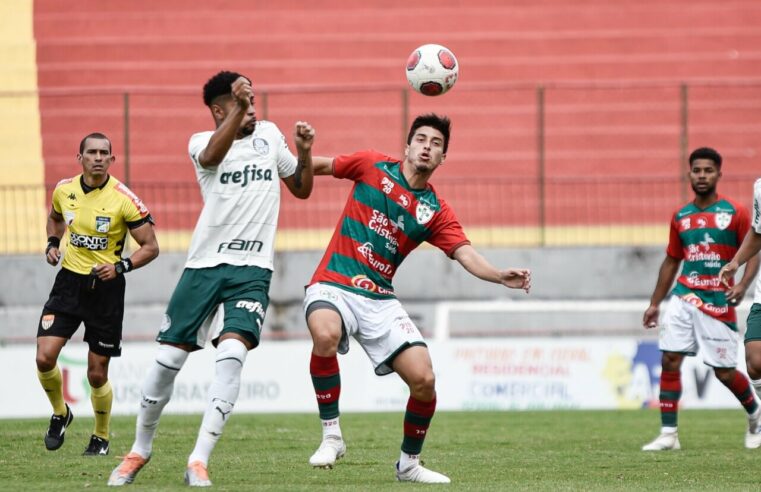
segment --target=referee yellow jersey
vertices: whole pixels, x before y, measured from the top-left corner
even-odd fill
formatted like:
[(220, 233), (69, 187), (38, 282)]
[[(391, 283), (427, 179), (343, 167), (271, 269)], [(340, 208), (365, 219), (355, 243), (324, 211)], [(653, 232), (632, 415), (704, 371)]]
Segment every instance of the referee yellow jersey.
[(89, 274), (95, 264), (114, 263), (120, 261), (128, 229), (133, 229), (147, 222), (153, 223), (149, 211), (138, 197), (123, 184), (110, 175), (105, 184), (97, 188), (87, 187), (81, 174), (72, 178), (62, 180), (57, 184), (52, 197), (52, 209), (63, 216), (68, 230), (68, 246), (63, 257), (62, 268), (81, 274)]

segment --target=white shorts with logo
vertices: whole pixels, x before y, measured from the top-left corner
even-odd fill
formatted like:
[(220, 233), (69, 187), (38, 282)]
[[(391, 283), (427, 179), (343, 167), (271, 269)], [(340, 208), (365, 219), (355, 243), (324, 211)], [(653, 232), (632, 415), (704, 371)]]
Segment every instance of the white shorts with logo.
[(739, 335), (722, 322), (701, 311), (695, 306), (677, 296), (672, 296), (662, 320), (662, 325), (660, 330), (659, 349), (663, 351), (683, 353), (689, 355), (694, 355), (701, 349), (704, 363), (712, 367), (725, 368), (736, 368), (739, 340)]
[(310, 305), (319, 301), (328, 303), (336, 308), (342, 319), (344, 332), (338, 350), (341, 354), (348, 353), (348, 336), (353, 337), (362, 347), (372, 362), (376, 375), (384, 375), (394, 372), (390, 365), (394, 357), (403, 350), (412, 345), (426, 345), (419, 330), (397, 299), (373, 299), (347, 291), (329, 284), (319, 283), (307, 287), (303, 310), (307, 312)]

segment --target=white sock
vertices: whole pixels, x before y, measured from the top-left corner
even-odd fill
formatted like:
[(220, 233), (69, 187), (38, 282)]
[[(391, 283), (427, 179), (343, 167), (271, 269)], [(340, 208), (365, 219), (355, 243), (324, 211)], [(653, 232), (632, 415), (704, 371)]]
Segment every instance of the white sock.
[(163, 409), (170, 399), (172, 394), (175, 379), (190, 353), (175, 346), (161, 344), (153, 366), (149, 371), (142, 388), (142, 399), (137, 418), (135, 439), (131, 451), (140, 455), (144, 458), (148, 458), (152, 451), (152, 445)]
[(758, 398), (761, 398), (761, 379), (759, 380), (752, 380), (751, 378), (750, 382), (752, 386), (754, 389), (754, 391)]
[(331, 437), (342, 439), (342, 435), (339, 421), (339, 417), (335, 417), (337, 418), (325, 420), (321, 420), (322, 428), (322, 435), (323, 439), (330, 436)]
[(406, 453), (403, 450), (400, 455), (399, 464), (399, 470), (402, 471), (406, 470), (412, 467), (420, 464), (420, 455), (413, 455)]
[(188, 459), (188, 464), (199, 460), (207, 467), (210, 455), (221, 435), (224, 427), (229, 418), (239, 394), (241, 372), (248, 350), (241, 341), (234, 339), (227, 339), (219, 342), (216, 360), (215, 378), (209, 390), (209, 402), (202, 421), (195, 447)]
[(677, 427), (665, 427), (665, 426), (661, 428), (661, 433), (664, 434), (672, 434), (677, 433)]

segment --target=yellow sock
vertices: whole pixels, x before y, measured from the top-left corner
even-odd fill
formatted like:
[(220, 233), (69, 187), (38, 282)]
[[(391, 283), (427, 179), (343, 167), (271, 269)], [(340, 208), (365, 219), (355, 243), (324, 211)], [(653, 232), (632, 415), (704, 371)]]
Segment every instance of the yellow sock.
[(99, 388), (91, 388), (91, 401), (95, 416), (95, 426), (94, 435), (107, 440), (109, 439), (109, 431), (110, 419), (113, 396), (112, 388), (108, 380), (104, 385)]
[(37, 376), (53, 408), (53, 415), (66, 415), (67, 411), (65, 402), (63, 396), (63, 383), (61, 373), (59, 368), (57, 365), (53, 370), (46, 372), (37, 371)]

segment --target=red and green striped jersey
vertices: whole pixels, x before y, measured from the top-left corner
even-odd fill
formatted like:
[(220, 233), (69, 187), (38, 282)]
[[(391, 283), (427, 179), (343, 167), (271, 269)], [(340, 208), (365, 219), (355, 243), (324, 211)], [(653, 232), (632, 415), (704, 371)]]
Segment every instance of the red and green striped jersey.
[(335, 178), (352, 179), (355, 183), (327, 249), (310, 283), (325, 282), (371, 298), (394, 298), (392, 279), (399, 266), (409, 253), (425, 241), (437, 247), (450, 257), (458, 247), (470, 243), (454, 213), (429, 183), (423, 190), (411, 189), (402, 172), (402, 162), (374, 151), (364, 151), (349, 155), (339, 156), (333, 159), (333, 174)]
[(746, 208), (723, 196), (719, 196), (716, 202), (704, 209), (700, 209), (691, 202), (674, 213), (671, 223), (669, 244), (666, 251), (669, 256), (683, 260), (682, 270), (672, 293), (691, 303), (707, 314), (725, 323), (733, 330), (737, 330), (735, 309), (727, 303), (725, 292), (727, 288), (719, 281), (718, 274), (721, 267), (732, 259), (750, 228), (749, 214)]

